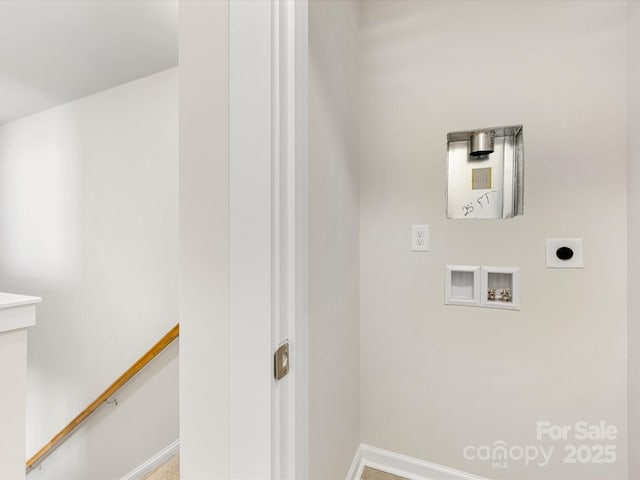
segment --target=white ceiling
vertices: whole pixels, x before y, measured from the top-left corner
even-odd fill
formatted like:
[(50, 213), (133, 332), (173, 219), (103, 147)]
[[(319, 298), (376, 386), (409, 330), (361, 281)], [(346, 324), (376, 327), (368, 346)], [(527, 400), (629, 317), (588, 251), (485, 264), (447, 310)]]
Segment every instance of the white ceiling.
[(0, 0), (0, 124), (175, 66), (178, 62), (178, 0)]

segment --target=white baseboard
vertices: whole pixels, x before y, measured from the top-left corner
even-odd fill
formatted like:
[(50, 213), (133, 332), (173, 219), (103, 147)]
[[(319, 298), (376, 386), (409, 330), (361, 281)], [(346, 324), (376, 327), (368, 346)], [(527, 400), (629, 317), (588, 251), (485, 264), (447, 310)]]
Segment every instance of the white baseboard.
[(147, 460), (141, 465), (120, 479), (122, 480), (139, 480), (145, 475), (151, 472), (167, 461), (179, 452), (180, 441), (177, 440), (171, 444)]
[(357, 451), (346, 480), (360, 480), (365, 466), (377, 469), (411, 480), (490, 480), (485, 478), (450, 468), (392, 452), (367, 445), (361, 444)]

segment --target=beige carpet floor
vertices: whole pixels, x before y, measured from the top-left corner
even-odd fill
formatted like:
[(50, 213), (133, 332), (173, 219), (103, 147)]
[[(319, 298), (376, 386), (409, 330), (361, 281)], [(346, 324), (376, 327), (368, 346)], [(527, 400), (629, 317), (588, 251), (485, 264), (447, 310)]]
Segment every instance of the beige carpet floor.
[(361, 476), (361, 480), (408, 480), (403, 477), (401, 477), (394, 475), (375, 469), (369, 467), (365, 467)]
[(167, 462), (159, 467), (144, 478), (144, 480), (179, 480), (180, 476), (180, 468), (179, 455), (176, 455)]

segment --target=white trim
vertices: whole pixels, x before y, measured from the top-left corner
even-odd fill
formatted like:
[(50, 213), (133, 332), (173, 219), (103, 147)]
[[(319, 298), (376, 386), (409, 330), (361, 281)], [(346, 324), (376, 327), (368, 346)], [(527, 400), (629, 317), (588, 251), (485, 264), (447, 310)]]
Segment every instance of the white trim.
[(36, 304), (43, 302), (41, 297), (26, 296), (25, 295), (0, 292), (0, 309), (22, 306)]
[(180, 440), (176, 440), (168, 446), (153, 456), (151, 457), (138, 467), (120, 479), (123, 480), (138, 480), (143, 478), (143, 476), (153, 471), (174, 456), (179, 453)]
[(349, 470), (346, 480), (361, 480), (362, 472), (364, 468), (363, 457), (363, 450), (364, 444), (361, 444), (358, 448), (355, 455)]
[(36, 305), (42, 301), (41, 297), (36, 297), (0, 292), (0, 333), (30, 327), (36, 324)]
[(411, 480), (489, 480), (489, 479), (451, 468), (410, 457), (364, 444), (360, 444), (346, 480), (360, 480), (365, 466), (373, 468)]
[(272, 380), (273, 376), (272, 343), (273, 249), (272, 220), (274, 215), (272, 198), (273, 174), (272, 140), (273, 130), (272, 68), (273, 2), (258, 0), (246, 0), (229, 2), (229, 125), (230, 129), (229, 188), (229, 238), (230, 242), (229, 275), (229, 376), (229, 420), (230, 440), (229, 479), (271, 479), (272, 473), (272, 423)]
[(290, 2), (294, 11), (291, 20), (293, 24), (293, 49), (288, 52), (294, 56), (289, 60), (293, 63), (291, 82), (288, 87), (294, 92), (294, 103), (292, 127), (295, 140), (294, 151), (294, 193), (289, 200), (293, 202), (294, 212), (294, 243), (290, 246), (295, 249), (293, 286), (295, 298), (293, 321), (293, 374), (294, 396), (293, 407), (289, 411), (293, 428), (293, 472), (292, 480), (309, 480), (309, 400), (308, 343), (309, 317), (308, 296), (309, 282), (308, 257), (308, 85), (308, 0), (297, 0)]
[[(305, 480), (308, 476), (308, 419), (307, 338), (308, 334), (307, 279), (307, 189), (306, 142), (307, 0), (249, 0), (230, 4), (230, 344), (230, 479), (255, 478), (277, 480)], [(288, 376), (276, 383), (273, 378), (273, 350), (285, 339), (289, 339), (292, 364)]]
[[(306, 203), (300, 194), (306, 191), (306, 181), (301, 185), (298, 166), (306, 172), (306, 151), (301, 150), (303, 122), (298, 118), (303, 115), (306, 121), (306, 110), (300, 111), (298, 104), (300, 95), (299, 74), (302, 67), (306, 68), (306, 63), (298, 64), (300, 50), (298, 29), (303, 28), (306, 21), (306, 2), (287, 0), (272, 0), (272, 51), (271, 55), (272, 95), (272, 317), (272, 352), (285, 341), (289, 341), (291, 368), (288, 375), (279, 381), (272, 380), (272, 480), (303, 480), (307, 478), (304, 463), (296, 464), (305, 460), (306, 430), (301, 431), (306, 423), (299, 415), (307, 409), (297, 408), (298, 377), (304, 383), (306, 342), (297, 342), (298, 325), (304, 333), (307, 315), (303, 313), (307, 281), (300, 277), (304, 272), (306, 249), (300, 251), (300, 235), (306, 237), (306, 230), (301, 229), (306, 223), (299, 225), (299, 219), (306, 220)], [(300, 402), (304, 405), (307, 399), (301, 395)]]
[(30, 305), (26, 305), (7, 308), (0, 308), (0, 333), (3, 333), (15, 330), (27, 328), (36, 325), (36, 307), (35, 303)]

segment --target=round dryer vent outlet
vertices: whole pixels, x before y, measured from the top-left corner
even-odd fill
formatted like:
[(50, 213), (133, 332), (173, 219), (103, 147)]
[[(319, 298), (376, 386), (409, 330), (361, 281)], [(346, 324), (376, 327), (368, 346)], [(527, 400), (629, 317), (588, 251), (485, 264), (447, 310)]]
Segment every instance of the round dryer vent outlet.
[(561, 260), (569, 260), (574, 257), (574, 252), (571, 248), (564, 246), (566, 247), (561, 247), (557, 249), (556, 254), (557, 257)]

